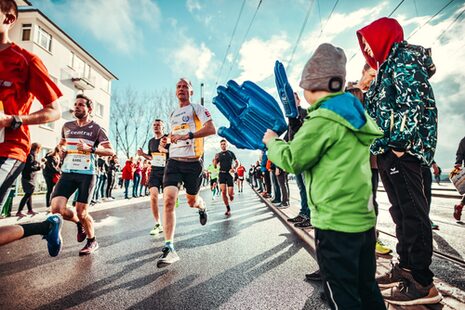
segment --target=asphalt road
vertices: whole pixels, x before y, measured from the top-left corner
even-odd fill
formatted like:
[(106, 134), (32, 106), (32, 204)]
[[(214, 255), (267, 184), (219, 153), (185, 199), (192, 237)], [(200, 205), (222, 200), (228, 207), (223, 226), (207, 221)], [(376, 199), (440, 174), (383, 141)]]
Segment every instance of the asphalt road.
[(63, 229), (64, 249), (57, 258), (48, 257), (46, 243), (36, 236), (24, 239), (0, 248), (0, 309), (240, 309), (328, 309), (320, 298), (320, 288), (304, 281), (304, 274), (317, 269), (317, 264), (304, 245), (247, 187), (232, 205), (232, 217), (224, 218), (224, 206), (220, 200), (212, 201), (209, 190), (202, 193), (209, 205), (209, 219), (206, 227), (199, 224), (198, 213), (186, 206), (183, 198), (177, 211), (177, 225), (175, 243), (181, 261), (161, 270), (156, 267), (156, 259), (160, 255), (164, 236), (150, 236), (149, 232), (153, 224), (148, 202), (136, 202), (127, 206), (111, 208), (93, 213), (96, 224), (96, 233), (100, 248), (95, 254), (85, 257), (79, 257), (78, 252), (83, 245), (77, 243), (75, 225), (66, 221)]

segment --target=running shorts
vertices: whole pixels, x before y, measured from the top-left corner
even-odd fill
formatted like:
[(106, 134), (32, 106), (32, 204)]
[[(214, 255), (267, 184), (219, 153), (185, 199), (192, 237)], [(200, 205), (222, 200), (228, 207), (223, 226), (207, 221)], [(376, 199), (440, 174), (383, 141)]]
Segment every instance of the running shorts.
[(89, 204), (92, 197), (96, 176), (94, 175), (90, 175), (74, 173), (63, 173), (60, 178), (58, 182), (55, 186), (52, 195), (52, 199), (55, 197), (64, 197), (68, 199), (77, 189), (78, 191), (77, 202)]
[(164, 174), (163, 181), (163, 187), (171, 186), (175, 186), (179, 188), (183, 184), (187, 194), (192, 195), (197, 195), (200, 189), (202, 179), (203, 167), (201, 160), (192, 162), (180, 161), (170, 158), (167, 163)]
[(227, 186), (233, 186), (234, 182), (233, 183), (233, 178), (229, 172), (220, 172), (219, 175), (219, 184), (227, 184)]

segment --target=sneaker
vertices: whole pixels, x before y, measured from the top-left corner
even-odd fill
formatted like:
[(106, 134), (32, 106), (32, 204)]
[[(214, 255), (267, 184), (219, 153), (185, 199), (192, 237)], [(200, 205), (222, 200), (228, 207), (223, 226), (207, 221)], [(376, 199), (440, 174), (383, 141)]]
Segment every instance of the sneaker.
[(156, 235), (161, 233), (162, 232), (163, 232), (162, 226), (160, 224), (156, 224), (152, 230), (150, 231), (150, 235)]
[(281, 203), (281, 204), (276, 206), (277, 208), (284, 209), (289, 207), (290, 206), (286, 203)]
[(322, 281), (322, 279), (321, 275), (320, 270), (318, 270), (314, 272), (309, 274), (306, 274), (305, 277), (307, 281)]
[(28, 215), (32, 215), (33, 216), (39, 213), (34, 211), (35, 210), (31, 210), (27, 212)]
[(297, 223), (296, 224), (295, 222), (294, 227), (299, 228), (312, 228), (313, 226), (311, 224), (310, 219), (307, 219), (301, 222)]
[(392, 267), (390, 271), (383, 275), (378, 277), (376, 277), (376, 282), (377, 282), (380, 289), (392, 288), (397, 286), (403, 278), (405, 274), (409, 274), (409, 272), (402, 269), (399, 265), (400, 264), (392, 264)]
[(205, 208), (203, 209), (199, 209), (199, 217), (201, 225), (205, 225), (207, 222), (207, 209)]
[(459, 204), (458, 204), (454, 206), (454, 211), (453, 215), (456, 220), (459, 221), (460, 221), (462, 213), (463, 205)]
[(157, 266), (158, 268), (162, 268), (172, 264), (173, 263), (178, 261), (179, 259), (179, 257), (176, 252), (168, 247), (165, 246), (162, 250), (162, 254), (159, 258), (157, 262)]
[(436, 224), (432, 222), (431, 223), (431, 229), (434, 230), (439, 230), (439, 226)]
[(300, 215), (297, 216), (293, 218), (288, 218), (287, 221), (293, 223), (297, 223), (302, 222), (306, 220), (306, 218)]
[(48, 217), (46, 221), (50, 223), (51, 227), (49, 233), (43, 236), (44, 239), (47, 240), (47, 245), (48, 251), (50, 256), (54, 257), (58, 255), (61, 250), (62, 246), (62, 239), (61, 232), (63, 221), (61, 215), (54, 214)]
[(25, 217), (27, 215), (21, 212), (17, 212), (15, 216), (21, 218)]
[(270, 202), (273, 204), (279, 204), (282, 202), (280, 200), (274, 199)]
[(419, 305), (434, 304), (438, 303), (442, 300), (442, 296), (435, 287), (433, 282), (427, 286), (423, 286), (413, 279), (412, 275), (408, 273), (407, 277), (402, 280), (398, 286), (382, 291), (382, 294), (386, 302), (396, 305)]
[(392, 250), (386, 246), (379, 240), (376, 241), (375, 252), (378, 254), (382, 255), (386, 255), (392, 252)]
[(79, 254), (80, 256), (87, 255), (91, 254), (99, 248), (99, 246), (96, 240), (94, 239), (93, 241), (87, 240), (87, 242), (85, 246), (80, 250)]
[(77, 241), (79, 242), (83, 242), (85, 240), (87, 236), (84, 228), (80, 222), (78, 222), (77, 225)]
[(225, 216), (227, 216), (227, 217), (231, 215), (231, 211), (230, 206), (226, 206), (227, 211), (225, 212)]

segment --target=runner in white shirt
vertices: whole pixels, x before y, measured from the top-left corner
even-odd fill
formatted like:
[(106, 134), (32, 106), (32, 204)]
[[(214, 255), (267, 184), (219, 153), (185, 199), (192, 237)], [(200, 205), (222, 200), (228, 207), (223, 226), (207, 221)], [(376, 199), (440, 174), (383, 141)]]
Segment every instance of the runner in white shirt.
[(177, 199), (179, 190), (179, 186), (183, 183), (186, 190), (186, 194), (187, 202), (190, 207), (199, 209), (200, 225), (205, 225), (207, 221), (207, 217), (206, 208), (203, 199), (198, 195), (200, 188), (202, 177), (203, 165), (202, 161), (203, 149), (203, 138), (207, 136), (215, 134), (216, 130), (212, 121), (211, 116), (207, 109), (200, 105), (191, 103), (190, 98), (193, 94), (192, 83), (186, 79), (182, 78), (176, 83), (176, 95), (180, 106), (170, 115), (171, 133), (170, 157), (166, 166), (163, 180), (164, 210), (163, 224), (165, 239), (165, 245), (162, 251), (163, 253), (160, 257), (157, 263), (157, 267), (161, 268), (180, 260), (174, 248), (175, 212), (175, 203)]

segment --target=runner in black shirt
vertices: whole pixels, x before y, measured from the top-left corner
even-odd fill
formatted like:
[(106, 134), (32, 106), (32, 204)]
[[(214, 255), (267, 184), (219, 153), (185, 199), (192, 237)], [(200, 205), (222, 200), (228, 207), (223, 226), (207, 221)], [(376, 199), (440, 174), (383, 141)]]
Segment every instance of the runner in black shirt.
[(153, 124), (154, 136), (148, 143), (148, 154), (144, 153), (141, 147), (138, 151), (138, 155), (143, 157), (151, 161), (151, 170), (148, 183), (150, 190), (152, 212), (155, 220), (155, 226), (150, 232), (151, 235), (157, 235), (163, 231), (160, 219), (158, 207), (158, 196), (162, 186), (164, 171), (168, 154), (167, 135), (163, 135), (164, 129), (164, 123), (161, 119), (156, 119)]
[[(220, 142), (221, 149), (222, 151), (215, 156), (215, 166), (219, 164), (220, 168), (219, 177), (219, 182), (223, 200), (226, 207), (226, 211), (225, 215), (230, 216), (231, 212), (229, 202), (234, 200), (234, 185), (232, 173), (234, 173), (234, 169), (238, 166), (238, 162), (235, 155), (232, 151), (227, 150), (228, 145), (226, 140), (222, 139)], [(232, 166), (234, 161), (234, 167)]]

